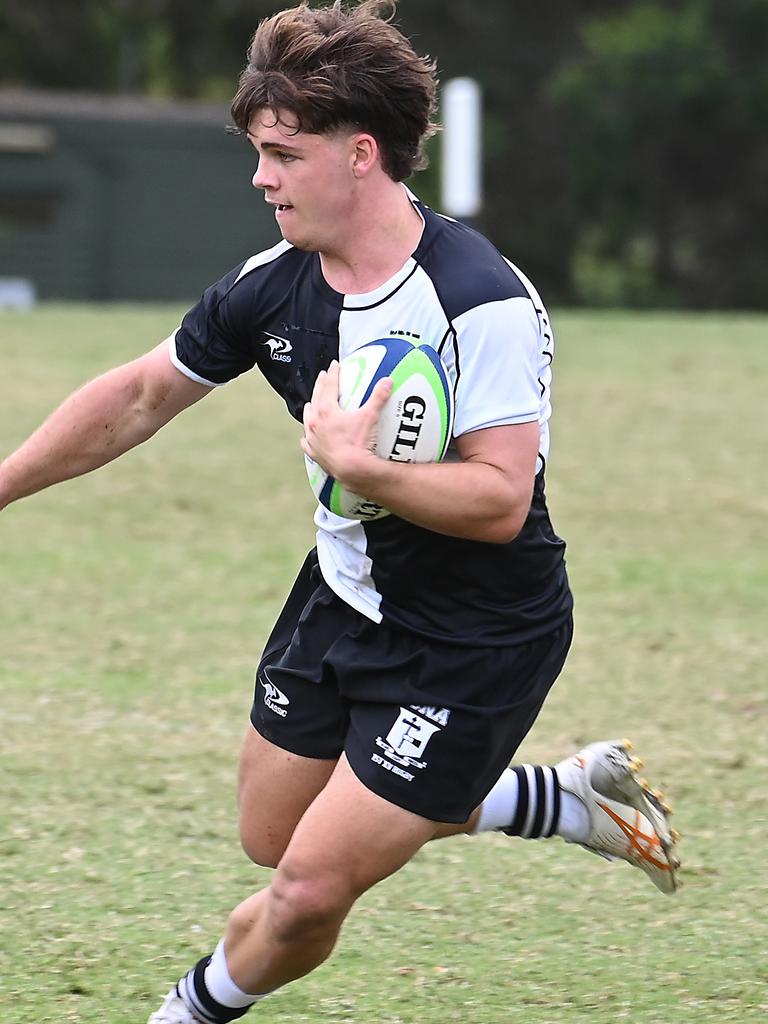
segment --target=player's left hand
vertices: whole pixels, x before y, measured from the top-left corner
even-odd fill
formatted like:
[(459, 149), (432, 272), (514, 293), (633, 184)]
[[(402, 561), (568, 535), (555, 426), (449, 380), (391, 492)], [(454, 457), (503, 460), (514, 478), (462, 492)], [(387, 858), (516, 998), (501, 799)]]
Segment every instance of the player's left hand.
[(358, 480), (365, 474), (365, 466), (374, 457), (373, 450), (380, 414), (391, 392), (391, 380), (385, 377), (377, 383), (367, 401), (361, 407), (348, 410), (342, 409), (339, 403), (339, 362), (334, 360), (327, 371), (321, 371), (316, 381), (310, 402), (305, 405), (303, 413), (304, 433), (301, 443), (302, 451), (321, 466), (328, 473), (344, 484), (351, 478)]

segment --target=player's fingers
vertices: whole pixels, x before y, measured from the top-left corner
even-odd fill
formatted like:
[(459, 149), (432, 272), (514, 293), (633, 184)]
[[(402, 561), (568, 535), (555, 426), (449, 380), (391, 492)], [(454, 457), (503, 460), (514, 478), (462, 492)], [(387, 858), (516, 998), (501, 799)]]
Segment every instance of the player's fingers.
[(311, 403), (318, 402), (322, 394), (327, 376), (327, 371), (321, 370), (316, 378), (311, 397)]
[(323, 384), (322, 396), (324, 401), (333, 406), (337, 406), (339, 399), (340, 366), (338, 360), (333, 360), (328, 367)]
[(339, 388), (339, 364), (337, 360), (333, 360), (326, 371), (321, 371), (316, 380), (312, 396), (312, 403), (317, 409), (321, 406), (338, 406)]
[(388, 377), (384, 377), (377, 382), (372, 391), (369, 397), (362, 408), (366, 409), (370, 415), (378, 417), (391, 394), (392, 390), (392, 380)]

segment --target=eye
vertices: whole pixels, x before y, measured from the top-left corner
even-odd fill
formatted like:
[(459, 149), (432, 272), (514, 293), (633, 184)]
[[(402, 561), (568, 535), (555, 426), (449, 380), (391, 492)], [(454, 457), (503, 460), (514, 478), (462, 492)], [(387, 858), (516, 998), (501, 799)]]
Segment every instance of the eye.
[(279, 161), (285, 163), (291, 162), (296, 159), (294, 155), (286, 152), (281, 151), (276, 154)]

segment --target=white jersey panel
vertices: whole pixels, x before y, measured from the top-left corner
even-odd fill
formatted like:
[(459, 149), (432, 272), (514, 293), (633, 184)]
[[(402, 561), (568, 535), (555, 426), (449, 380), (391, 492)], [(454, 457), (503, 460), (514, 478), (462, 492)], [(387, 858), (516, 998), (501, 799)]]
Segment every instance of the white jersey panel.
[(317, 544), (318, 560), (323, 577), (330, 588), (343, 600), (362, 614), (377, 622), (382, 620), (380, 608), (382, 598), (376, 588), (371, 575), (372, 562), (366, 553), (366, 535), (361, 523), (337, 516), (319, 504), (314, 519), (317, 530)]
[(339, 321), (339, 356), (343, 358), (363, 345), (381, 338), (399, 336), (418, 344), (427, 344), (438, 351), (450, 325), (430, 277), (411, 259), (384, 287), (366, 295), (345, 296), (344, 304)]
[(530, 298), (515, 297), (475, 307), (455, 319), (460, 374), (456, 391), (455, 436), (490, 427), (537, 421), (540, 426), (540, 455), (546, 460), (549, 447), (549, 359), (542, 354), (544, 345), (539, 318)]
[(538, 292), (530, 280), (518, 267), (505, 257), (505, 261), (522, 282), (531, 297), (538, 320), (541, 343), (538, 378), (541, 392), (540, 405), (540, 422), (543, 428), (541, 455), (546, 459), (549, 449), (549, 421), (552, 412), (551, 401), (552, 363), (554, 356), (554, 336), (548, 313)]
[[(437, 350), (448, 329), (446, 317), (430, 279), (412, 259), (381, 288), (366, 295), (346, 295), (339, 321), (339, 359), (343, 358), (369, 342), (392, 336), (401, 336), (416, 343), (426, 343)], [(338, 596), (375, 621), (381, 621), (380, 605), (382, 598), (371, 576), (372, 562), (367, 553), (367, 539), (362, 524), (340, 518), (319, 505), (316, 515), (318, 560), (325, 580)]]

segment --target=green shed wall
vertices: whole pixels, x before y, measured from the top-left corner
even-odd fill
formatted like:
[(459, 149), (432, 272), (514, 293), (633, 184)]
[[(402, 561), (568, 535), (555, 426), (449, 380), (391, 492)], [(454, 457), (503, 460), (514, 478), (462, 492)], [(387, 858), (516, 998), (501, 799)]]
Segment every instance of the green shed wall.
[[(163, 123), (99, 120), (88, 118), (24, 116), (16, 121), (48, 132), (53, 144), (40, 152), (4, 151), (0, 148), (0, 277), (22, 277), (33, 281), (40, 298), (90, 300), (183, 300), (192, 298), (242, 260), (279, 240), (274, 217), (249, 182), (256, 164), (255, 153), (244, 139), (227, 135), (222, 124)], [(15, 119), (0, 112), (0, 123), (7, 125)]]

